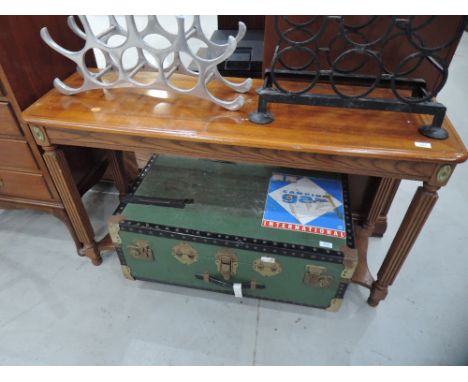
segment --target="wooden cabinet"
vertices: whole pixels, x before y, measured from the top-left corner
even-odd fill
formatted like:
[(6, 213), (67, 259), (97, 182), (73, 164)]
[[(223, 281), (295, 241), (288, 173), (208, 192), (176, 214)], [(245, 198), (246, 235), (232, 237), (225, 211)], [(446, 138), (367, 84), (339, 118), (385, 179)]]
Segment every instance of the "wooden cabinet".
[(0, 209), (3, 201), (9, 201), (13, 198), (20, 205), (20, 200), (26, 205), (32, 206), (38, 203), (51, 202), (54, 207), (60, 208), (61, 204), (54, 186), (42, 161), (39, 151), (21, 118), (16, 100), (1, 65), (0, 66), (0, 86), (4, 91), (3, 100), (0, 104)]
[(21, 129), (17, 120), (14, 114), (10, 103), (6, 102), (0, 102), (0, 136), (12, 136), (14, 137), (23, 135)]
[[(41, 40), (39, 33), (41, 27), (46, 26), (57, 41), (72, 50), (80, 49), (84, 42), (68, 29), (66, 16), (0, 16), (0, 208), (33, 208), (51, 213), (66, 223), (79, 250), (83, 247), (73, 228), (63, 202), (44, 161), (41, 150), (37, 145), (28, 126), (22, 119), (21, 112), (41, 96), (51, 89), (54, 77), (67, 77), (75, 71), (75, 64), (56, 53)], [(109, 151), (84, 148), (66, 147), (63, 151), (70, 164), (70, 172), (81, 194), (87, 191), (103, 174), (108, 164)], [(89, 65), (95, 65), (94, 58), (90, 59)]]
[(26, 140), (4, 138), (0, 136), (0, 165), (2, 168), (13, 169), (17, 169), (21, 171), (36, 171), (39, 169), (28, 144)]
[(3, 91), (0, 106), (0, 208), (32, 208), (49, 212), (64, 221), (71, 230), (72, 235), (78, 247), (80, 245), (77, 240), (57, 191), (44, 163), (39, 149), (36, 145), (30, 131), (22, 120), (19, 107), (10, 85), (1, 64), (0, 65), (0, 87)]
[(0, 196), (12, 196), (32, 199), (37, 201), (44, 200), (55, 200), (48, 188), (43, 176), (41, 174), (27, 173), (0, 169)]

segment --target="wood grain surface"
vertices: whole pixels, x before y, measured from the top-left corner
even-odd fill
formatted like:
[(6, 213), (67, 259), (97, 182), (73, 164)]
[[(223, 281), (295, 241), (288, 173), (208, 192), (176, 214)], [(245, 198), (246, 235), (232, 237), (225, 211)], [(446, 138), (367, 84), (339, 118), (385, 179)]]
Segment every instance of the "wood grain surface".
[(150, 150), (154, 153), (178, 155), (239, 162), (255, 163), (267, 165), (298, 168), (304, 169), (383, 177), (390, 177), (426, 181), (432, 177), (438, 165), (434, 163), (411, 161), (356, 157), (339, 155), (320, 154), (283, 150), (256, 148), (215, 143), (192, 142), (183, 140), (154, 138), (94, 131), (87, 132), (78, 130), (66, 129), (49, 129), (47, 131), (50, 142), (67, 145), (78, 145), (82, 147), (100, 147), (105, 149), (135, 151), (143, 149)]
[(17, 137), (22, 136), (22, 133), (19, 124), (14, 115), (13, 111), (9, 103), (0, 102), (0, 136), (10, 136)]
[(37, 163), (35, 161), (27, 142), (23, 140), (5, 139), (0, 136), (0, 167), (36, 172), (39, 172)]
[[(73, 96), (66, 96), (53, 89), (22, 113), (28, 123), (46, 126), (49, 132), (55, 128), (65, 131), (91, 133), (102, 133), (119, 136), (136, 137), (141, 141), (147, 138), (209, 144), (216, 144), (283, 151), (353, 157), (439, 163), (459, 163), (465, 161), (468, 156), (466, 149), (449, 120), (445, 119), (444, 126), (449, 132), (449, 139), (442, 141), (430, 140), (420, 135), (417, 130), (421, 125), (429, 123), (431, 117), (405, 113), (276, 104), (270, 106), (276, 120), (270, 125), (258, 125), (250, 123), (247, 118), (249, 112), (256, 110), (257, 98), (254, 89), (262, 85), (260, 80), (254, 80), (253, 88), (246, 96), (246, 103), (240, 111), (227, 111), (208, 101), (185, 95), (179, 95), (160, 90), (149, 90), (125, 88), (106, 90), (93, 90)], [(236, 95), (224, 86), (213, 83), (212, 90), (218, 97), (229, 98)], [(193, 85), (193, 80), (183, 76), (174, 75), (174, 83), (182, 87)], [(72, 86), (80, 85), (80, 77), (75, 73), (65, 82)], [(415, 142), (430, 141), (432, 149), (415, 147)], [(137, 80), (148, 81), (155, 73), (141, 73)], [(375, 96), (388, 96), (388, 90), (382, 89)]]
[[(52, 83), (55, 77), (70, 76), (76, 69), (76, 63), (60, 55), (43, 42), (39, 32), (42, 27), (47, 27), (54, 40), (60, 45), (67, 49), (74, 51), (81, 49), (85, 42), (72, 32), (67, 24), (67, 17), (63, 15), (0, 15), (0, 62), (13, 89), (16, 100), (22, 110), (28, 106), (52, 88)], [(95, 65), (95, 58), (91, 55), (86, 55), (86, 61), (88, 65)]]
[(54, 199), (51, 195), (42, 175), (2, 169), (0, 169), (0, 195), (10, 195), (15, 197), (35, 199), (49, 201)]

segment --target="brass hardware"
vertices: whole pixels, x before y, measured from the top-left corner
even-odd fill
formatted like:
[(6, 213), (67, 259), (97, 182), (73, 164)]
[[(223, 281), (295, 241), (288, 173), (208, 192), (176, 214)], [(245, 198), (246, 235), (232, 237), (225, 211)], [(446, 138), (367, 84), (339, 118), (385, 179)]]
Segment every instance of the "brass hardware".
[(124, 277), (127, 279), (131, 280), (135, 280), (131, 273), (130, 267), (125, 265), (126, 266), (122, 265), (124, 266), (121, 266), (122, 272)]
[(108, 221), (108, 226), (109, 234), (113, 243), (116, 245), (120, 246), (122, 243), (119, 233), (120, 229), (119, 223), (127, 218), (123, 215), (113, 215)]
[(260, 274), (265, 277), (269, 277), (274, 276), (282, 272), (282, 268), (279, 262), (272, 262), (264, 261), (260, 258), (261, 259), (256, 259), (253, 264), (253, 269)]
[(208, 272), (204, 272), (203, 275), (203, 281), (205, 282), (209, 282), (209, 274)]
[(343, 299), (341, 298), (333, 298), (331, 301), (330, 306), (327, 308), (326, 309), (327, 311), (336, 312), (340, 307)]
[(237, 270), (238, 264), (237, 258), (233, 251), (229, 249), (222, 249), (216, 253), (216, 257), (215, 264), (216, 262), (218, 273), (219, 271), (225, 280), (230, 280), (231, 276), (235, 275)]
[(324, 274), (328, 270), (324, 267), (312, 265), (306, 265), (305, 269), (304, 280), (303, 280), (305, 284), (314, 287), (326, 288), (332, 283), (333, 277), (329, 275)]
[(340, 248), (344, 255), (343, 262), (344, 269), (341, 274), (341, 277), (345, 282), (350, 280), (353, 275), (358, 263), (358, 259), (357, 250), (349, 247), (345, 245)]
[(185, 242), (181, 242), (172, 248), (172, 254), (177, 260), (183, 264), (188, 265), (192, 264), (198, 260), (198, 254), (197, 252), (192, 246)]
[(450, 176), (452, 171), (452, 167), (449, 165), (442, 165), (444, 166), (440, 167), (437, 173), (437, 182), (441, 184), (445, 183), (448, 179)]
[(153, 252), (148, 241), (144, 240), (135, 240), (132, 245), (128, 245), (128, 247), (127, 247), (129, 255), (135, 259), (140, 260), (150, 261), (154, 260), (153, 256)]
[(121, 245), (122, 242), (119, 234), (120, 228), (118, 224), (109, 224), (108, 230), (109, 228), (109, 234), (113, 243), (117, 245)]
[(251, 290), (255, 290), (257, 286), (256, 280), (251, 280), (250, 284), (250, 288)]
[(31, 127), (33, 134), (38, 142), (43, 143), (45, 142), (45, 136), (41, 129), (42, 128), (40, 128), (36, 126), (31, 126)]

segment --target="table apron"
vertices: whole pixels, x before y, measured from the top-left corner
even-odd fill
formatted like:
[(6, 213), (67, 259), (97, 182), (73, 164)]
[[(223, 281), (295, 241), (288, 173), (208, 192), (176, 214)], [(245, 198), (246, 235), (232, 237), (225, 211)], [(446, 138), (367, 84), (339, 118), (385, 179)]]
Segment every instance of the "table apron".
[(45, 128), (48, 140), (47, 145), (67, 145), (127, 151), (149, 151), (160, 154), (169, 154), (205, 158), (209, 159), (247, 162), (268, 165), (297, 168), (332, 172), (423, 181), (430, 181), (440, 164), (434, 163), (359, 157), (310, 153), (272, 149), (228, 145), (224, 144), (162, 139), (139, 136), (119, 135), (114, 133), (94, 132), (84, 132), (53, 128)]

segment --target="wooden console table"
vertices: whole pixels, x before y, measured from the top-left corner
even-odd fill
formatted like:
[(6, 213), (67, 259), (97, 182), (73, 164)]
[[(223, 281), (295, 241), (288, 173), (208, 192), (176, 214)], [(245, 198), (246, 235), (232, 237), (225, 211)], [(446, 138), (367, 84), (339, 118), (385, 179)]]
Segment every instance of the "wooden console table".
[[(37, 142), (44, 149), (43, 156), (87, 255), (96, 264), (101, 263), (100, 250), (109, 247), (109, 241), (95, 242), (94, 233), (62, 152), (57, 145), (69, 145), (127, 151), (147, 150), (153, 152), (308, 169), (373, 176), (380, 178), (376, 194), (362, 226), (358, 227), (356, 236), (360, 261), (353, 281), (371, 289), (368, 303), (374, 307), (385, 297), (388, 291), (437, 200), (437, 190), (447, 183), (456, 165), (466, 160), (468, 154), (461, 140), (447, 118), (443, 124), (451, 136), (445, 141), (428, 140), (417, 132), (418, 127), (429, 122), (425, 116), (404, 113), (282, 105), (272, 105), (276, 121), (269, 125), (256, 125), (248, 122), (247, 115), (258, 107), (254, 89), (246, 97), (246, 103), (240, 112), (226, 111), (207, 101), (187, 96), (169, 94), (165, 91), (134, 89), (114, 89), (109, 91), (91, 91), (73, 96), (63, 96), (54, 89), (38, 100), (23, 113)], [(421, 182), (375, 280), (370, 275), (367, 265), (367, 243), (382, 210), (401, 178)], [(213, 90), (219, 96), (227, 99), (233, 93), (220, 85)], [(193, 86), (191, 80), (173, 76), (178, 85), (184, 87)], [(65, 81), (72, 86), (78, 86), (80, 79), (76, 74)], [(142, 72), (140, 80), (144, 82), (154, 74)], [(260, 81), (255, 81), (253, 89), (260, 86)], [(420, 147), (430, 144), (431, 148)]]

